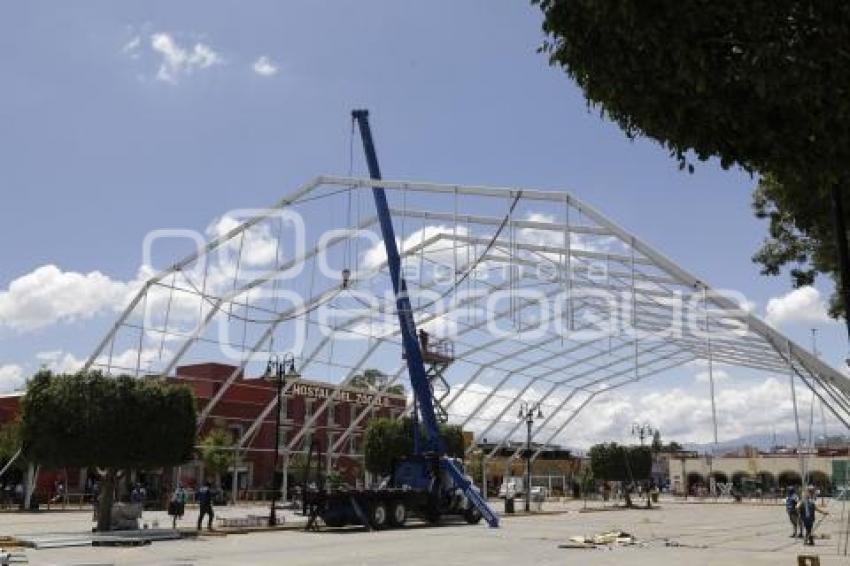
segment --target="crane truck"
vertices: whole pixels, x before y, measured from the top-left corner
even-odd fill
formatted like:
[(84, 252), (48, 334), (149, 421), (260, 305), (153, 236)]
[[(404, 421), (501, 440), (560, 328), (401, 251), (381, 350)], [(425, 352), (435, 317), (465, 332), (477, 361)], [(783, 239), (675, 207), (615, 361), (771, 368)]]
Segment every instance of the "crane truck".
[(413, 395), (413, 454), (396, 463), (388, 480), (375, 489), (317, 488), (305, 488), (303, 503), (308, 519), (308, 529), (319, 516), (328, 527), (339, 527), (352, 524), (361, 524), (373, 529), (404, 525), (409, 516), (417, 516), (431, 523), (437, 522), (444, 516), (460, 516), (470, 523), (477, 523), (483, 518), (490, 527), (499, 527), (499, 518), (464, 471), (462, 461), (448, 457), (440, 434), (432, 387), (425, 366), (425, 357), (431, 355), (426, 342), (420, 344), (406, 282), (401, 269), (401, 261), (385, 190), (380, 186), (381, 174), (366, 110), (353, 110), (352, 119), (358, 126), (371, 179), (376, 181), (372, 191), (384, 244), (394, 293), (402, 343)]

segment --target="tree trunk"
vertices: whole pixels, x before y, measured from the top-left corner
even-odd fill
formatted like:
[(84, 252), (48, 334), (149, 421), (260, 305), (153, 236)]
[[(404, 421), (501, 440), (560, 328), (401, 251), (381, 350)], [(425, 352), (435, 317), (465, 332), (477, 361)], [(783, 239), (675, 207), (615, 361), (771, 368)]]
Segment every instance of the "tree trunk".
[(627, 485), (624, 488), (624, 494), (625, 504), (627, 508), (633, 508), (633, 503), (631, 499), (631, 486)]
[(831, 194), (833, 209), (834, 231), (835, 241), (839, 263), (839, 278), (840, 294), (844, 309), (844, 317), (848, 332), (848, 338), (850, 338), (850, 252), (848, 252), (848, 244), (841, 189), (838, 182), (834, 182), (831, 187)]
[(101, 484), (98, 503), (98, 515), (97, 530), (102, 532), (111, 530), (111, 512), (114, 499), (115, 481), (116, 472), (113, 468), (109, 468), (106, 473)]

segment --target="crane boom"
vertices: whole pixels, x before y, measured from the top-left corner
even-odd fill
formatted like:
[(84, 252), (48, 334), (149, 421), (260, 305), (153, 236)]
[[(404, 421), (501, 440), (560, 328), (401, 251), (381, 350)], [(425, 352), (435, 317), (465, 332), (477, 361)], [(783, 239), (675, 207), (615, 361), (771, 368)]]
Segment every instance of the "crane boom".
[[(478, 510), (491, 527), (497, 527), (499, 523), (498, 516), (459, 468), (455, 462), (445, 456), (445, 448), (439, 433), (439, 426), (434, 407), (434, 400), (428, 380), (420, 347), (407, 286), (401, 268), (401, 260), (384, 187), (375, 184), (372, 190), (387, 256), (387, 260), (396, 301), (396, 308), (408, 371), (414, 395), (414, 411), (418, 409), (418, 413), (425, 428), (428, 452), (438, 458), (440, 468), (446, 471), (468, 499)], [(352, 117), (358, 125), (371, 178), (378, 181), (382, 179), (368, 119), (368, 110), (362, 109), (352, 111)]]
[[(396, 302), (396, 308), (411, 385), (419, 408), (419, 413), (427, 435), (428, 451), (442, 456), (445, 452), (434, 410), (433, 399), (425, 370), (406, 282), (401, 271), (401, 261), (385, 190), (379, 186), (373, 186), (372, 190), (383, 239)], [(382, 179), (366, 110), (353, 110), (352, 117), (358, 123), (371, 179), (378, 180)]]

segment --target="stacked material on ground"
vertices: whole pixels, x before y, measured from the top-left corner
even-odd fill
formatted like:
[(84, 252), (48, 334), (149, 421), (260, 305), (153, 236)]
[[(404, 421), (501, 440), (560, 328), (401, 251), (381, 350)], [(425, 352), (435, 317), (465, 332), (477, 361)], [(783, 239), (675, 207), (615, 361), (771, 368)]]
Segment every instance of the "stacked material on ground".
[(588, 537), (581, 535), (573, 536), (569, 538), (569, 543), (560, 545), (559, 548), (590, 548), (618, 546), (628, 546), (638, 544), (637, 539), (631, 535), (621, 531), (615, 530), (601, 533)]
[(144, 529), (146, 530), (125, 531), (110, 533), (50, 533), (30, 535), (22, 535), (17, 537), (20, 545), (36, 549), (84, 546), (137, 546), (149, 544), (154, 541), (177, 540), (181, 538), (181, 533), (168, 529)]

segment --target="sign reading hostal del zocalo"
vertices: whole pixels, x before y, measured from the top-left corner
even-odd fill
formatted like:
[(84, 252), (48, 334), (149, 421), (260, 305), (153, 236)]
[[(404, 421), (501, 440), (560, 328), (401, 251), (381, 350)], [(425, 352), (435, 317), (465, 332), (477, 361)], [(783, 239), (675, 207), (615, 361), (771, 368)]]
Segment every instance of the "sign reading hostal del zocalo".
[[(312, 383), (307, 381), (295, 380), (287, 395), (291, 397), (302, 397), (310, 399), (327, 399), (333, 397), (334, 401), (359, 405), (370, 405), (375, 395), (371, 392), (350, 388), (346, 388), (335, 391), (334, 387)], [(374, 405), (383, 407), (402, 406), (406, 405), (404, 396), (382, 394)]]

